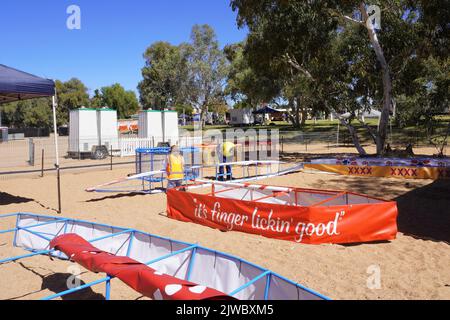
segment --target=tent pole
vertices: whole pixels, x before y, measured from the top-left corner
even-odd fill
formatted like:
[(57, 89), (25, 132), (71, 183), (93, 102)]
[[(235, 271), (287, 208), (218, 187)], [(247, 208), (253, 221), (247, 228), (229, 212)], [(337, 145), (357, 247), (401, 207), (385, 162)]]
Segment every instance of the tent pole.
[(56, 160), (55, 165), (57, 173), (57, 177), (58, 207), (58, 211), (59, 215), (62, 212), (61, 207), (61, 198), (60, 177), (60, 168), (59, 157), (58, 136), (57, 128), (56, 109), (56, 91), (55, 94), (52, 98), (53, 118), (54, 135), (55, 143), (55, 156)]

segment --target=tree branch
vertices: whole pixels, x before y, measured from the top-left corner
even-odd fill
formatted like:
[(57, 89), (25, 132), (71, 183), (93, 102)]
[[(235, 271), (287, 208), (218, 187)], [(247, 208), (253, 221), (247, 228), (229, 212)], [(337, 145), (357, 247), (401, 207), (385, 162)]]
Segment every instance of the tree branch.
[(309, 78), (314, 81), (314, 79), (309, 71), (301, 65), (300, 65), (296, 59), (291, 57), (287, 52), (284, 56), (285, 56), (287, 62), (295, 69), (306, 75)]
[(366, 123), (360, 119), (358, 118), (359, 123), (365, 128), (366, 128), (369, 134), (373, 140), (376, 145), (377, 137), (376, 131), (375, 131)]
[(365, 26), (365, 23), (362, 21), (360, 21), (345, 15), (342, 15), (342, 19), (343, 18), (348, 21), (359, 24), (360, 25)]

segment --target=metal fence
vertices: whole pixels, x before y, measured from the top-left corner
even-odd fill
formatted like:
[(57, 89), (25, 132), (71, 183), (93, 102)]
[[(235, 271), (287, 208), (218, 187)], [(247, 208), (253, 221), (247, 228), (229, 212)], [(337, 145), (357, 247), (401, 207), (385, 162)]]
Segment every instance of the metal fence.
[[(349, 134), (345, 131), (335, 132), (312, 132), (290, 131), (280, 132), (274, 141), (270, 136), (267, 140), (264, 136), (256, 137), (246, 137), (239, 141), (239, 137), (235, 138), (239, 145), (236, 157), (236, 161), (248, 160), (250, 153), (257, 154), (258, 159), (263, 154), (267, 154), (268, 150), (275, 150), (281, 154), (324, 154), (356, 152)], [(10, 141), (0, 143), (0, 178), (27, 173), (43, 174), (54, 170), (55, 157), (54, 138), (51, 136), (46, 138), (28, 138), (20, 140)], [(69, 137), (58, 137), (59, 147), (59, 156), (62, 170), (102, 169), (128, 165), (133, 168), (135, 152), (136, 148), (148, 148), (158, 146), (158, 142), (162, 141), (163, 137), (155, 137), (144, 139), (133, 136), (124, 136), (110, 144), (103, 159), (92, 159), (90, 152), (79, 154), (71, 152)], [(390, 131), (387, 142), (394, 148), (402, 148), (410, 142), (419, 154), (434, 155), (438, 150), (418, 132), (406, 134), (400, 131)], [(201, 146), (207, 139), (197, 136), (170, 137), (170, 144), (178, 143), (180, 147)], [(202, 160), (206, 165), (216, 161), (213, 149), (202, 150)], [(374, 152), (375, 147), (370, 138), (362, 136), (362, 142), (368, 152)], [(83, 144), (82, 140), (77, 142)]]

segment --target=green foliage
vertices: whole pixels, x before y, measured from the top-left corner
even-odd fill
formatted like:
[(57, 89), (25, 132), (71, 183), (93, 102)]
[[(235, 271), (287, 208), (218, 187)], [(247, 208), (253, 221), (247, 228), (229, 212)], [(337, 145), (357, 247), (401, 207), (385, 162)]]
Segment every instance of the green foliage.
[(270, 101), (279, 94), (280, 90), (278, 83), (266, 74), (257, 74), (253, 68), (250, 65), (248, 58), (244, 53), (245, 42), (229, 45), (224, 48), (225, 55), (230, 64), (225, 91), (225, 95), (229, 96), (235, 103), (234, 108), (247, 108), (249, 107), (254, 109), (261, 103)]
[(58, 125), (64, 125), (68, 124), (69, 120), (69, 114), (70, 110), (78, 109), (82, 106), (88, 106), (90, 102), (87, 87), (79, 79), (73, 78), (66, 82), (63, 82), (58, 80), (55, 82), (58, 100), (57, 119)]
[(37, 99), (20, 101), (3, 105), (0, 110), (2, 110), (2, 124), (11, 127), (21, 128), (22, 127), (51, 127), (52, 123), (52, 117), (51, 100), (48, 98), (41, 98)]
[(192, 29), (190, 42), (175, 46), (165, 42), (156, 42), (147, 49), (144, 55), (146, 62), (142, 72), (143, 79), (140, 83), (138, 88), (141, 96), (141, 102), (145, 108), (150, 108), (158, 109), (182, 105), (189, 105), (201, 111), (203, 120), (209, 107), (223, 101), (223, 89), (227, 72), (227, 63), (224, 53), (220, 48), (214, 31), (209, 25), (195, 25)]
[[(101, 90), (101, 103), (103, 106), (107, 106), (113, 109), (117, 110), (119, 119), (124, 119), (128, 118), (139, 110), (139, 104), (135, 94), (133, 91), (126, 91), (120, 84), (116, 83), (111, 86), (103, 87)], [(97, 94), (97, 98), (99, 98), (98, 93)]]
[[(341, 113), (350, 112), (352, 118), (346, 123), (352, 127), (351, 119), (355, 119), (358, 112), (369, 109), (386, 110), (386, 103), (397, 107), (396, 122), (404, 125), (414, 122), (419, 125), (432, 128), (434, 116), (448, 107), (450, 71), (448, 57), (450, 9), (446, 1), (404, 0), (371, 1), (370, 5), (378, 5), (381, 10), (381, 29), (376, 32), (377, 40), (369, 39), (369, 32), (362, 20), (366, 4), (361, 1), (296, 1), (274, 0), (231, 0), (232, 8), (238, 12), (238, 24), (249, 28), (249, 36), (243, 47), (243, 58), (234, 53), (232, 67), (239, 69), (231, 74), (229, 82), (230, 92), (236, 95), (240, 93), (245, 95), (248, 91), (244, 79), (246, 74), (253, 73), (258, 79), (268, 78), (280, 86), (280, 90), (270, 92), (270, 96), (288, 101), (292, 111), (294, 123), (298, 122), (300, 113), (307, 109), (313, 114), (321, 111)], [(383, 120), (377, 133), (365, 126), (378, 144), (383, 145), (388, 122)], [(374, 41), (378, 41), (382, 51), (374, 48)], [(392, 80), (392, 89), (386, 79)], [(386, 62), (383, 68), (383, 58)]]
[(224, 54), (220, 47), (214, 30), (208, 25), (195, 25), (192, 29), (190, 42), (182, 46), (185, 51), (187, 56), (188, 70), (188, 78), (185, 97), (187, 102), (200, 111), (202, 122), (203, 125), (206, 119), (206, 115), (210, 107), (222, 103), (224, 98), (223, 91), (228, 70), (228, 65)]
[(193, 110), (192, 106), (188, 105), (176, 105), (174, 109), (180, 115), (184, 113), (186, 115), (191, 116), (193, 114)]
[[(7, 125), (13, 127), (51, 127), (53, 123), (52, 112), (52, 103), (51, 98), (39, 98), (11, 103), (0, 106), (3, 111), (3, 117), (2, 122)], [(58, 101), (57, 116), (57, 125), (63, 125), (68, 124), (69, 118), (69, 111), (80, 107), (89, 105), (89, 97), (86, 86), (79, 79), (73, 78), (66, 82), (55, 81)]]
[(145, 61), (145, 66), (141, 69), (143, 79), (138, 86), (141, 102), (144, 108), (163, 109), (175, 104), (184, 103), (184, 91), (188, 76), (188, 72), (186, 50), (183, 50), (183, 46), (174, 46), (166, 42), (156, 42), (149, 47), (144, 54)]

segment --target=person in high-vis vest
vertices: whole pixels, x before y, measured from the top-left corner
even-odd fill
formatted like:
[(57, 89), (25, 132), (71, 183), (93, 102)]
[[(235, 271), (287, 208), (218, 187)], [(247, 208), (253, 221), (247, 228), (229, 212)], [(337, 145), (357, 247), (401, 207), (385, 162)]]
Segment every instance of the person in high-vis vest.
[[(234, 157), (235, 149), (235, 144), (231, 142), (224, 142), (223, 144), (219, 144), (218, 146), (218, 150), (217, 150), (219, 158), (219, 162), (223, 163), (232, 162)], [(224, 166), (219, 166), (219, 181), (232, 180), (232, 169), (231, 165), (228, 165)], [(226, 167), (226, 175), (225, 172), (224, 167)]]
[(184, 158), (180, 153), (178, 147), (175, 145), (171, 147), (170, 152), (166, 159), (165, 164), (166, 171), (168, 183), (167, 188), (168, 189), (174, 188), (182, 186), (184, 178)]

